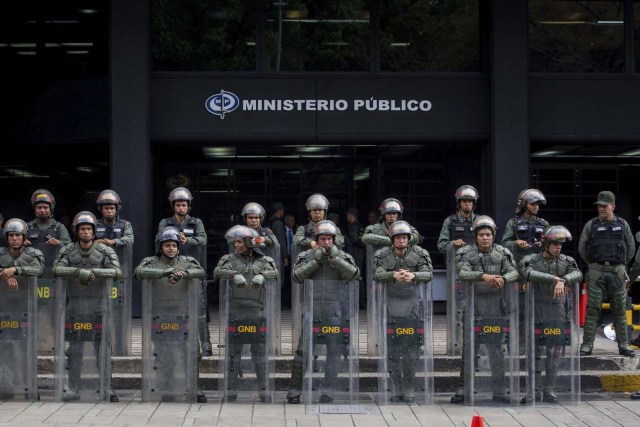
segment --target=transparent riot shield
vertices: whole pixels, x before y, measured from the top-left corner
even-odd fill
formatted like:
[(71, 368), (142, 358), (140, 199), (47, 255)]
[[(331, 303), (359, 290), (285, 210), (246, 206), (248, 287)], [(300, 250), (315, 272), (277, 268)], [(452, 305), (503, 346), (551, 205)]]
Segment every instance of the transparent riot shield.
[(376, 250), (372, 245), (366, 245), (366, 270), (367, 310), (367, 355), (372, 356), (379, 355), (379, 344), (378, 337), (379, 337), (380, 315), (378, 311), (380, 307), (379, 301), (376, 300), (380, 290), (378, 283), (374, 280), (375, 270), (374, 258), (373, 256)]
[(0, 281), (0, 400), (21, 399), (34, 401), (38, 399), (37, 384), (36, 320), (37, 310), (37, 278), (33, 276), (29, 277), (14, 276), (18, 283), (18, 290), (9, 290), (6, 281)]
[(111, 291), (112, 315), (113, 324), (112, 327), (112, 355), (117, 356), (131, 356), (131, 329), (132, 307), (132, 248), (129, 244), (114, 248), (120, 262), (121, 268), (123, 275), (122, 279), (113, 281), (113, 287)]
[(491, 288), (483, 282), (477, 282), (466, 285), (465, 294), (464, 382), (465, 405), (474, 405), (490, 403), (505, 404), (519, 404), (519, 377), (520, 373), (518, 337), (518, 289), (516, 283), (507, 284), (501, 289)]
[[(274, 318), (273, 322), (274, 326), (273, 333), (269, 335), (273, 341), (274, 350), (276, 355), (282, 355), (281, 323), (281, 292), (284, 279), (284, 267), (282, 262), (279, 243), (276, 242), (275, 245), (269, 246), (264, 246), (259, 248), (262, 253), (267, 256), (272, 258), (276, 264), (276, 268), (279, 273), (279, 280), (275, 289), (274, 290), (274, 303), (276, 304), (274, 308)], [(229, 247), (229, 253), (231, 254), (235, 253), (234, 245), (230, 244)]]
[(82, 286), (77, 278), (58, 279), (56, 292), (55, 379), (54, 399), (58, 401), (67, 401), (78, 400), (90, 402), (102, 401), (107, 403), (110, 397), (111, 361), (111, 311), (110, 296), (114, 280), (96, 278), (87, 286)]
[(578, 304), (579, 294), (578, 283), (571, 284), (564, 298), (553, 299), (554, 284), (530, 283), (525, 295), (525, 346), (527, 355), (534, 355), (527, 357), (526, 403), (533, 405), (540, 402), (570, 404), (576, 404), (580, 402), (579, 316)]
[(380, 317), (379, 327), (378, 390), (378, 403), (384, 405), (390, 403), (412, 403), (416, 402), (426, 405), (433, 404), (434, 387), (433, 368), (432, 283), (409, 284), (392, 282), (388, 284), (380, 283), (376, 288)]
[(39, 355), (53, 355), (55, 345), (54, 341), (55, 333), (54, 329), (55, 309), (55, 298), (56, 280), (53, 275), (52, 267), (57, 255), (60, 246), (47, 245), (43, 243), (34, 243), (32, 246), (42, 251), (45, 258), (45, 262), (43, 276), (38, 278), (37, 293), (38, 300), (37, 317), (37, 350)]
[(273, 258), (276, 264), (276, 267), (279, 273), (279, 278), (273, 290), (273, 301), (274, 305), (273, 312), (274, 316), (273, 321), (273, 327), (270, 337), (273, 341), (273, 347), (276, 355), (281, 355), (281, 291), (283, 280), (283, 276), (284, 268), (282, 264), (282, 260), (279, 243), (276, 243), (272, 246), (268, 246), (261, 249), (265, 255)]
[(297, 281), (293, 273), (295, 264), (299, 253), (301, 252), (297, 244), (291, 244), (291, 293), (292, 327), (292, 353), (295, 353), (302, 335), (303, 289), (303, 284)]
[(206, 277), (207, 267), (207, 249), (206, 245), (198, 245), (195, 250), (195, 254), (193, 255), (205, 271), (205, 277), (199, 281), (199, 301), (198, 324), (198, 333), (200, 345), (203, 346), (203, 355), (205, 352), (205, 344), (208, 348), (211, 342), (210, 337), (210, 332), (209, 327), (210, 317), (208, 301), (207, 281)]
[(305, 280), (304, 285), (303, 354), (303, 375), (304, 401), (308, 404), (326, 403), (353, 405), (358, 404), (359, 380), (358, 299), (359, 281), (348, 282), (337, 280)]
[(457, 276), (455, 258), (456, 249), (452, 244), (446, 255), (446, 275), (447, 297), (446, 307), (447, 319), (446, 328), (447, 342), (446, 351), (448, 356), (454, 356), (461, 355), (462, 351), (463, 330), (464, 296), (464, 289), (463, 285)]
[(198, 374), (198, 336), (197, 331), (200, 302), (200, 289), (201, 279), (181, 280), (170, 287), (165, 278), (151, 280), (146, 278), (142, 283), (142, 402), (154, 401), (195, 403), (197, 398)]
[(222, 357), (224, 362), (219, 365), (222, 369), (223, 386), (220, 390), (222, 401), (246, 403), (258, 399), (264, 403), (274, 402), (275, 380), (275, 350), (273, 338), (275, 315), (277, 280), (266, 280), (263, 288), (258, 289), (250, 287), (239, 288), (232, 285), (225, 279), (220, 280), (220, 333)]

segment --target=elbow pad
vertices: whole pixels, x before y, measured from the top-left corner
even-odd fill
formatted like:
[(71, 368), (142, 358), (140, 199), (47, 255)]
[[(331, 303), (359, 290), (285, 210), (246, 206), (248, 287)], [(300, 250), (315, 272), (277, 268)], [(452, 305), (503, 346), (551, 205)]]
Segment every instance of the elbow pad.
[(296, 280), (301, 283), (306, 279), (310, 277), (320, 268), (320, 264), (314, 259), (296, 268), (293, 273)]
[(336, 258), (330, 259), (329, 264), (339, 272), (341, 277), (345, 278), (347, 280), (351, 280), (355, 279), (358, 275), (358, 268), (344, 259), (339, 257), (334, 257)]

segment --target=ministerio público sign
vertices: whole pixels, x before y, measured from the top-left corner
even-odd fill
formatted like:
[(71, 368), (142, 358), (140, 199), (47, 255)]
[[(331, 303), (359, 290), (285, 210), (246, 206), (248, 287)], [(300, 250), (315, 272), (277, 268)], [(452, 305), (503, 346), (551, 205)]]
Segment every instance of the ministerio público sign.
[(429, 112), (432, 108), (432, 104), (429, 100), (411, 99), (374, 99), (376, 98), (346, 100), (342, 99), (252, 99), (240, 100), (238, 96), (231, 92), (222, 90), (206, 99), (205, 106), (206, 110), (210, 113), (224, 119), (226, 114), (231, 113), (241, 107), (242, 111), (322, 111), (335, 111), (340, 112), (349, 110), (353, 111), (402, 112)]

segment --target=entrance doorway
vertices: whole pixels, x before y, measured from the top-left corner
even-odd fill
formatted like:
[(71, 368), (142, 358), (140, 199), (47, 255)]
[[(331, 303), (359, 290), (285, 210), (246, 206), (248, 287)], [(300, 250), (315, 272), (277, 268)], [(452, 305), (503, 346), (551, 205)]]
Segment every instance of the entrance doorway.
[[(481, 188), (480, 155), (482, 144), (459, 143), (454, 145), (434, 147), (421, 145), (363, 146), (359, 145), (343, 146), (244, 146), (214, 147), (208, 150), (199, 145), (193, 147), (157, 145), (155, 152), (155, 183), (165, 183), (154, 187), (154, 205), (165, 208), (154, 213), (154, 224), (172, 214), (166, 197), (175, 185), (187, 186), (194, 195), (192, 215), (202, 219), (208, 233), (207, 270), (210, 277), (219, 258), (228, 251), (224, 235), (230, 226), (242, 223), (240, 213), (246, 202), (258, 202), (266, 209), (268, 219), (273, 202), (281, 202), (301, 226), (308, 222), (305, 204), (307, 197), (314, 193), (323, 193), (330, 201), (329, 213), (338, 213), (340, 228), (345, 226), (347, 208), (357, 207), (363, 228), (367, 225), (367, 211), (377, 209), (384, 198), (394, 197), (400, 200), (405, 208), (403, 218), (417, 228), (424, 237), (422, 245), (431, 255), (435, 268), (444, 268), (444, 259), (437, 251), (436, 244), (443, 220), (455, 210), (454, 192), (459, 185), (468, 184)], [(180, 158), (194, 160), (175, 162), (177, 152)], [(210, 294), (210, 298), (217, 300), (217, 295)]]

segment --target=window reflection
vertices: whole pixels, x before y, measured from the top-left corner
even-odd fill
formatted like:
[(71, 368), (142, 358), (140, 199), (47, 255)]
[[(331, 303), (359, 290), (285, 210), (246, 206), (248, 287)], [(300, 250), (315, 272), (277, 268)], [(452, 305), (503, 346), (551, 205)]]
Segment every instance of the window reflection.
[(381, 70), (386, 71), (479, 71), (480, 67), (479, 1), (461, 0), (440, 1), (426, 0), (384, 0), (381, 2), (380, 37)]
[(256, 71), (255, 4), (250, 1), (226, 0), (153, 0), (152, 9), (152, 30), (153, 70), (172, 71)]
[(365, 0), (294, 0), (286, 2), (280, 1), (269, 2), (267, 12), (266, 32), (267, 54), (267, 68), (271, 71), (366, 71), (370, 69), (369, 48), (370, 33), (369, 2)]
[(635, 0), (633, 5), (634, 9), (634, 53), (635, 73), (640, 72), (640, 0)]
[(624, 34), (624, 9), (623, 1), (579, 1), (529, 0), (530, 36), (530, 70), (536, 72), (625, 72)]

